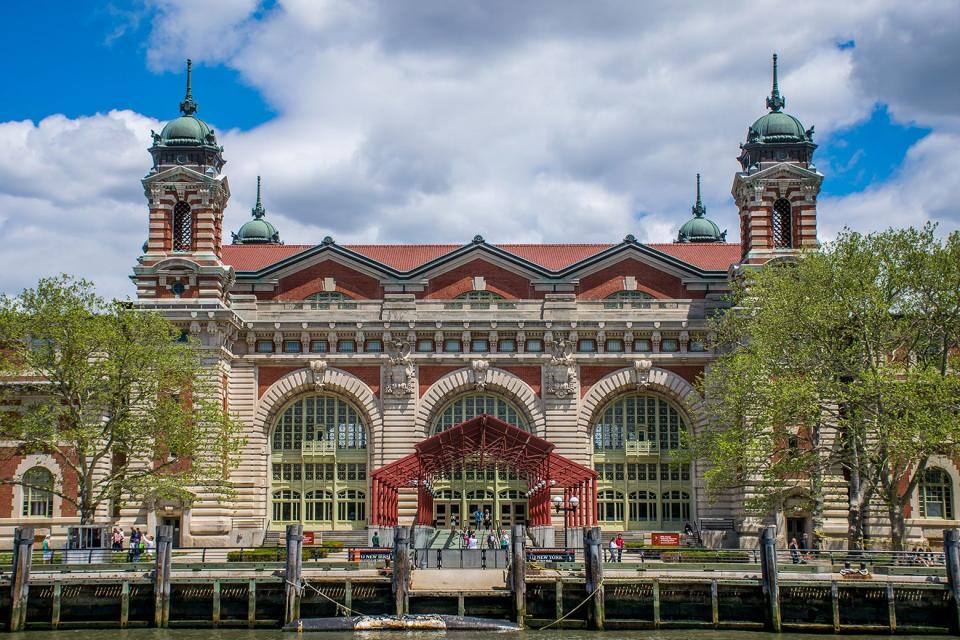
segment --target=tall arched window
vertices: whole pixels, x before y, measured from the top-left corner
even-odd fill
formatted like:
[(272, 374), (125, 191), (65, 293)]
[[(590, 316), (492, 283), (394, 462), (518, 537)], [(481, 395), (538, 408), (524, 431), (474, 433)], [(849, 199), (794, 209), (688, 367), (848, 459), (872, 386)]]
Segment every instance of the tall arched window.
[(686, 420), (677, 407), (667, 399), (656, 395), (632, 393), (618, 398), (602, 408), (593, 424), (595, 469), (598, 473), (598, 491), (609, 497), (606, 502), (617, 501), (619, 506), (601, 507), (601, 523), (619, 529), (680, 529), (691, 513), (692, 482), (690, 465), (679, 461), (678, 455), (684, 444), (683, 433), (687, 428)]
[(38, 466), (32, 468), (25, 472), (22, 479), (23, 485), (23, 493), (22, 516), (27, 517), (38, 517), (49, 518), (53, 517), (53, 496), (52, 492), (54, 480), (53, 475), (49, 470), (43, 467)]
[(460, 396), (445, 406), (436, 419), (433, 426), (433, 433), (438, 433), (457, 425), (465, 421), (483, 414), (487, 414), (524, 430), (530, 431), (527, 420), (522, 412), (512, 403), (498, 395), (477, 393)]
[(953, 496), (953, 487), (951, 478), (945, 470), (936, 467), (932, 467), (925, 470), (919, 486), (919, 497), (920, 517), (925, 518), (954, 519)]
[(783, 198), (775, 200), (773, 207), (772, 222), (772, 230), (774, 247), (781, 248), (788, 248), (792, 247), (792, 208), (790, 202)]
[(330, 528), (355, 528), (362, 525), (366, 510), (363, 504), (367, 482), (367, 425), (358, 409), (342, 398), (327, 394), (312, 394), (299, 398), (287, 405), (276, 421), (271, 439), (272, 451), (273, 523), (306, 521), (325, 524)]
[(174, 207), (172, 220), (173, 224), (173, 245), (172, 247), (174, 251), (192, 251), (192, 223), (191, 208), (189, 204), (183, 201), (178, 201)]

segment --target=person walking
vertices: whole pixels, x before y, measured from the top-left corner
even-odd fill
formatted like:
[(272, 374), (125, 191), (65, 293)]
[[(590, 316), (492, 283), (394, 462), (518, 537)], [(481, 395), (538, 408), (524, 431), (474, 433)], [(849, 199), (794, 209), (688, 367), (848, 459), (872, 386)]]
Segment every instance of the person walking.
[(502, 534), (500, 542), (500, 548), (505, 551), (509, 548), (509, 544), (510, 542), (508, 533), (505, 530)]
[(611, 538), (609, 544), (608, 550), (609, 554), (609, 562), (618, 562), (616, 561), (618, 547), (615, 538)]
[(625, 543), (622, 534), (618, 533), (615, 539), (615, 543), (617, 548), (617, 562), (622, 564), (622, 556)]

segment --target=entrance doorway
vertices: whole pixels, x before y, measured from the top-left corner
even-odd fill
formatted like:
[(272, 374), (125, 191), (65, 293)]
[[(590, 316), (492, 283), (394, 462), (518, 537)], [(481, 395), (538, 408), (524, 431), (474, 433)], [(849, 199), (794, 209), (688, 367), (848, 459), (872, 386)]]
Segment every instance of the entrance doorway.
[(526, 525), (526, 502), (514, 501), (500, 502), (500, 516), (499, 520), (501, 528), (507, 528), (515, 524)]
[(179, 548), (181, 544), (181, 517), (166, 517), (162, 519), (161, 525), (172, 526), (172, 548)]
[(788, 546), (794, 538), (801, 549), (808, 549), (810, 541), (807, 533), (809, 517), (788, 517), (786, 520), (786, 542)]

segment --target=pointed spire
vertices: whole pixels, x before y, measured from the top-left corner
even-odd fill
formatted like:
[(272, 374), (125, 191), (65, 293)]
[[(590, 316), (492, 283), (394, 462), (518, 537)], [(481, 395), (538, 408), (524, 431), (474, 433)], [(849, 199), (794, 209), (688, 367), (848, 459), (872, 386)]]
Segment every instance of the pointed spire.
[(257, 191), (256, 202), (255, 207), (251, 210), (252, 214), (255, 219), (260, 219), (265, 216), (266, 212), (262, 204), (261, 193), (261, 178), (258, 174), (257, 181)]
[(701, 191), (700, 174), (698, 173), (696, 177), (696, 204), (692, 208), (692, 212), (696, 218), (701, 218), (705, 216), (706, 211), (701, 198)]
[(779, 112), (785, 105), (785, 97), (781, 96), (778, 85), (778, 72), (777, 63), (778, 57), (775, 52), (773, 55), (773, 79), (771, 96), (766, 99), (766, 104), (767, 108), (774, 112)]
[(192, 59), (187, 59), (187, 71), (186, 92), (184, 101), (180, 103), (180, 110), (183, 115), (191, 115), (198, 110), (198, 106), (193, 99), (191, 85)]

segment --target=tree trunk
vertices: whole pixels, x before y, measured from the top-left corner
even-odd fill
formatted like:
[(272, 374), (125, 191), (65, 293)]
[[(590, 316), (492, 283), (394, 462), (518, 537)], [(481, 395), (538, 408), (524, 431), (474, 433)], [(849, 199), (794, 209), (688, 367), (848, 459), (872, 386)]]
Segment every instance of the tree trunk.
[(897, 499), (888, 501), (888, 514), (891, 531), (891, 547), (893, 551), (903, 551), (904, 547), (906, 526), (904, 514), (904, 506), (901, 501)]

